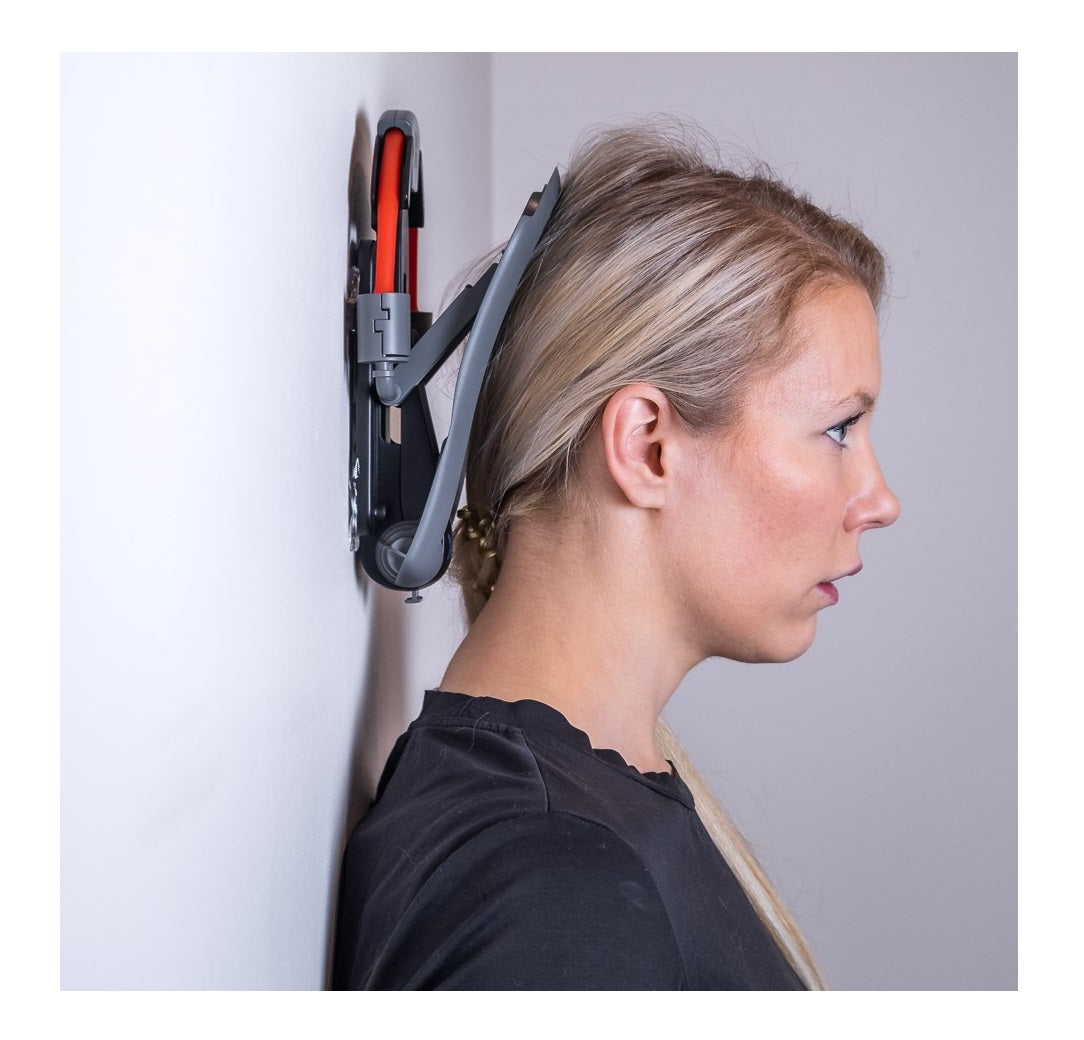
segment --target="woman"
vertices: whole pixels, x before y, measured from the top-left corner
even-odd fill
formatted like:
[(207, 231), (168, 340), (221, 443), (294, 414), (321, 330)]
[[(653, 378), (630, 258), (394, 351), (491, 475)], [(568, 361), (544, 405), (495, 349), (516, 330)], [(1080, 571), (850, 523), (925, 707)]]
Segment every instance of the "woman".
[(899, 507), (879, 472), (868, 427), (880, 380), (875, 310), (883, 285), (884, 260), (863, 233), (768, 179), (718, 171), (686, 145), (644, 128), (603, 133), (572, 161), (556, 212), (521, 283), (494, 353), (473, 427), (455, 561), (472, 625), (436, 690), (389, 758), (373, 810), (352, 836), (345, 859), (334, 980), (336, 987), (565, 988), (818, 988), (822, 980), (797, 930), (734, 829), (659, 722), (660, 712), (687, 670), (712, 655), (748, 662), (793, 660), (812, 644), (818, 611), (837, 602), (836, 579), (858, 572), (860, 533), (894, 522)]

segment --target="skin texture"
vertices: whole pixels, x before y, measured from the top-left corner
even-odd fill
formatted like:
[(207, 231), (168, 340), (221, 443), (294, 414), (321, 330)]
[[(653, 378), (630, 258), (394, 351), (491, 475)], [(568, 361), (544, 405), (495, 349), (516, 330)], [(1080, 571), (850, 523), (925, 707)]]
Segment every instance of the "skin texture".
[[(692, 485), (682, 488), (692, 522), (681, 527), (687, 565), (679, 570), (684, 586), (699, 590), (688, 620), (699, 653), (752, 662), (790, 660), (804, 652), (814, 640), (816, 612), (835, 603), (833, 591), (822, 586), (861, 567), (858, 544), (863, 531), (892, 524), (899, 512), (898, 502), (885, 484), (870, 441), (870, 418), (881, 383), (876, 317), (864, 292), (848, 285), (822, 293), (800, 308), (797, 332), (803, 347), (794, 362), (751, 392), (735, 435), (707, 441)], [(838, 424), (860, 415), (844, 432)]]
[[(881, 382), (876, 316), (863, 289), (848, 285), (824, 289), (798, 308), (794, 330), (801, 348), (790, 365), (750, 389), (739, 420), (723, 432), (694, 432), (677, 416), (663, 392), (648, 384), (632, 384), (613, 394), (591, 436), (578, 474), (582, 490), (553, 515), (518, 521), (510, 532), (499, 583), (452, 660), (441, 684), (442, 689), (507, 700), (536, 699), (557, 708), (599, 748), (613, 748), (640, 770), (666, 770), (652, 738), (658, 715), (685, 673), (710, 655), (745, 661), (786, 661), (803, 653), (814, 640), (817, 613), (836, 600), (830, 582), (859, 567), (858, 542), (863, 531), (893, 523), (900, 507), (882, 478), (869, 438), (869, 416)], [(866, 413), (844, 431), (840, 425), (860, 412)]]

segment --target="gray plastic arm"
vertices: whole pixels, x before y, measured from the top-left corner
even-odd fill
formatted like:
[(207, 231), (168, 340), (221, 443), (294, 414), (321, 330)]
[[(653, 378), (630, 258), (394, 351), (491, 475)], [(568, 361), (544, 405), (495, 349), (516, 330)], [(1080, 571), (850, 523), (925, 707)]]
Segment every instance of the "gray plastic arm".
[(474, 322), (465, 350), (454, 396), (449, 430), (420, 523), (396, 577), (397, 584), (404, 589), (419, 589), (431, 583), (440, 572), (444, 562), (444, 543), (445, 531), (457, 504), (464, 473), (468, 440), (485, 372), (498, 334), (514, 294), (553, 211), (560, 192), (559, 173), (555, 168), (533, 211), (529, 205), (518, 221), (498, 264)]
[[(478, 312), (496, 269), (495, 263), (485, 271), (475, 284), (464, 289), (417, 342), (407, 358), (381, 368), (374, 367), (374, 388), (381, 403), (387, 406), (398, 406), (419, 384), (427, 379), (443, 363), (458, 344)], [(391, 359), (386, 354), (362, 356), (360, 348), (362, 321), (369, 316), (362, 311), (364, 296), (358, 296), (359, 361), (368, 363), (375, 360), (379, 363)], [(407, 302), (406, 320), (401, 337), (409, 345), (409, 294), (383, 294), (404, 296)]]

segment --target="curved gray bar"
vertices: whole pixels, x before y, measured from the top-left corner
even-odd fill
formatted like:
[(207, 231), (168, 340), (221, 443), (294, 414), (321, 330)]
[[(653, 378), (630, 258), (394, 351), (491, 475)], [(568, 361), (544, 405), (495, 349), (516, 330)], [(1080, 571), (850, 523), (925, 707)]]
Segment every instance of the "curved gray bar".
[(533, 211), (528, 207), (517, 223), (498, 264), (469, 336), (455, 391), (449, 430), (420, 523), (396, 577), (397, 584), (405, 590), (422, 588), (432, 583), (440, 573), (444, 563), (444, 536), (457, 502), (465, 470), (466, 451), (473, 418), (485, 373), (496, 339), (514, 294), (553, 211), (560, 192), (559, 172), (555, 168)]

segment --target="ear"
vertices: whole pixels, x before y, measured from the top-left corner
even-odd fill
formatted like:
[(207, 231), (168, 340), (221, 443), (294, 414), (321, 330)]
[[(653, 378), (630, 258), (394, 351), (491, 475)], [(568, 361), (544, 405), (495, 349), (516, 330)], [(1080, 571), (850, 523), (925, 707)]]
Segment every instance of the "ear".
[(655, 386), (640, 383), (623, 387), (610, 398), (602, 413), (601, 430), (606, 462), (611, 477), (630, 504), (640, 508), (659, 508), (664, 505), (671, 480), (670, 468), (672, 464), (679, 421), (667, 397)]

